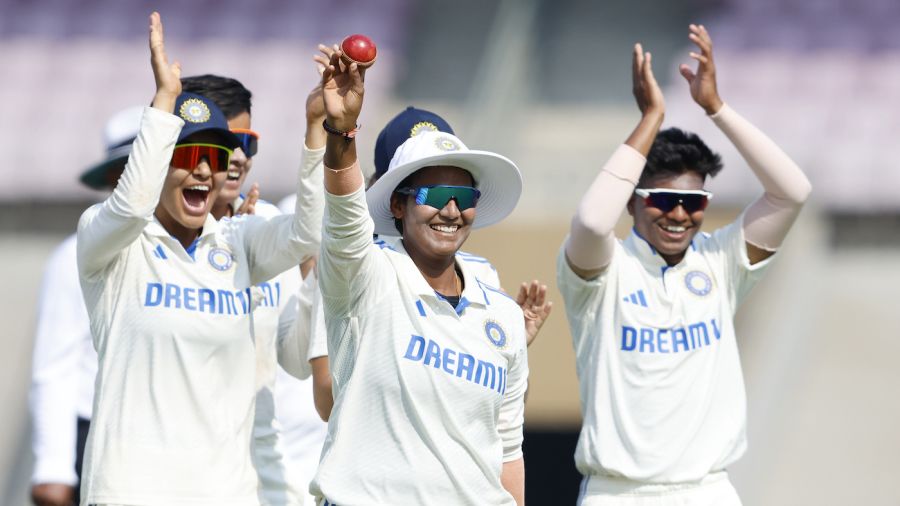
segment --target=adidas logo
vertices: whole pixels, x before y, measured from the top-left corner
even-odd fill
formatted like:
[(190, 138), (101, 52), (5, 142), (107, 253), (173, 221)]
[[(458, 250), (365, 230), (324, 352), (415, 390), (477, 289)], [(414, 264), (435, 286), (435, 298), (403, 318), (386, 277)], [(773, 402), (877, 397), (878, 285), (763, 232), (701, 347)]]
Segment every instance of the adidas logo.
[(164, 251), (162, 247), (162, 245), (157, 245), (157, 246), (153, 252), (154, 256), (163, 260), (167, 260), (167, 256)]
[(643, 290), (639, 290), (623, 298), (623, 301), (628, 302), (645, 307), (649, 307), (648, 306)]

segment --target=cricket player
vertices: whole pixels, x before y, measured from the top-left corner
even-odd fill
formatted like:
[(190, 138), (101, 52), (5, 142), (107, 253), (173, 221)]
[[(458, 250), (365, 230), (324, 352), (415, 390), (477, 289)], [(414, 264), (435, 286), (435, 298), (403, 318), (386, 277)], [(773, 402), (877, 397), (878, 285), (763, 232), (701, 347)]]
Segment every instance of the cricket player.
[[(326, 430), (314, 412), (311, 381), (300, 381), (309, 378), (311, 371), (306, 355), (308, 344), (308, 319), (299, 306), (301, 300), (309, 295), (300, 293), (300, 270), (295, 267), (258, 286), (266, 296), (254, 310), (253, 323), (257, 356), (257, 393), (255, 421), (251, 451), (260, 484), (259, 491), (261, 504), (274, 506), (301, 504), (309, 481), (314, 473)], [(226, 181), (212, 208), (212, 215), (218, 220), (238, 214), (254, 214), (270, 219), (282, 213), (275, 206), (258, 198), (258, 185), (254, 184), (247, 199), (239, 192), (251, 169), (258, 146), (258, 134), (252, 130), (251, 92), (235, 79), (207, 74), (182, 79), (183, 90), (205, 96), (218, 105), (226, 117), (230, 129), (242, 142), (230, 159)], [(302, 173), (322, 173), (309, 149), (304, 149), (301, 158)], [(286, 212), (293, 213), (294, 205)]]
[[(694, 100), (740, 151), (765, 190), (734, 223), (708, 234), (699, 231), (711, 193), (704, 189), (705, 182), (722, 168), (720, 159), (695, 135), (673, 128), (659, 131), (665, 113), (664, 97), (652, 74), (651, 55), (636, 44), (633, 56), (633, 92), (643, 117), (625, 143), (614, 152), (580, 202), (558, 260), (558, 284), (564, 298), (576, 352), (583, 422), (574, 460), (583, 476), (579, 505), (737, 505), (741, 502), (725, 471), (746, 449), (746, 401), (733, 320), (736, 308), (767, 269), (810, 192), (810, 183), (793, 161), (767, 137), (722, 101), (717, 90), (711, 38), (703, 25), (689, 25), (689, 39), (699, 48), (690, 56), (700, 63), (695, 71), (685, 64), (680, 68)], [(612, 230), (623, 208), (633, 217), (634, 229), (624, 241), (615, 238)]]
[[(367, 184), (370, 188), (387, 170), (391, 159), (401, 144), (411, 137), (427, 132), (443, 132), (454, 134), (453, 129), (445, 119), (433, 112), (409, 106), (389, 121), (377, 137), (374, 152), (374, 171)], [(332, 379), (328, 368), (327, 341), (321, 297), (317, 296), (315, 302), (313, 328), (310, 332), (309, 357), (313, 372), (315, 406), (322, 420), (328, 421), (333, 405)], [(536, 281), (521, 284), (516, 300), (524, 312), (528, 343), (529, 347), (552, 309), (552, 302), (546, 299), (546, 286)], [(477, 277), (492, 286), (501, 287), (497, 271), (488, 259), (461, 251), (457, 254), (459, 260), (468, 263), (476, 273)], [(376, 235), (375, 242), (383, 247), (393, 247), (400, 238), (395, 235)], [(295, 197), (289, 196), (278, 207), (293, 207)], [(322, 131), (321, 126), (324, 116), (324, 109), (321, 116), (312, 125)], [(324, 148), (318, 159), (321, 164)], [(316, 284), (313, 278), (309, 283)], [(323, 53), (327, 47), (322, 46)]]
[[(323, 73), (327, 139), (325, 157), (326, 212), (319, 275), (334, 383), (335, 403), (319, 469), (311, 488), (323, 504), (524, 504), (524, 460), (521, 448), (527, 366), (526, 332), (521, 308), (498, 288), (485, 284), (457, 254), (472, 228), (499, 222), (513, 210), (521, 192), (521, 177), (514, 163), (497, 154), (470, 150), (454, 135), (432, 131), (412, 137), (398, 149), (387, 172), (367, 192), (356, 155), (355, 134), (364, 91), (362, 77), (356, 64), (341, 68), (338, 50)], [(389, 248), (372, 242), (372, 234), (400, 233), (403, 239)]]
[[(37, 325), (34, 343), (32, 375), (29, 402), (32, 419), (32, 446), (35, 462), (32, 478), (31, 499), (38, 506), (67, 506), (78, 503), (83, 450), (90, 422), (98, 357), (92, 343), (88, 316), (80, 289), (76, 264), (76, 239), (73, 233), (55, 249), (46, 265), (39, 295)], [(84, 171), (80, 177), (82, 183), (95, 190), (109, 191), (114, 188), (123, 170), (140, 125), (143, 108), (135, 106), (120, 111), (110, 118), (103, 129), (107, 153), (105, 159)]]
[(296, 215), (267, 218), (245, 215), (216, 222), (209, 212), (226, 179), (232, 150), (242, 145), (215, 104), (203, 96), (181, 92), (180, 65), (167, 63), (159, 14), (150, 17), (150, 50), (157, 91), (151, 107), (145, 108), (141, 128), (119, 185), (108, 200), (87, 210), (80, 220), (78, 235), (78, 268), (99, 360), (93, 422), (86, 449), (83, 503), (114, 505), (159, 504), (258, 504), (257, 482), (249, 449), (256, 391), (255, 306), (271, 304), (271, 294), (258, 286), (315, 253), (319, 241), (321, 208), (317, 178), (301, 173)]

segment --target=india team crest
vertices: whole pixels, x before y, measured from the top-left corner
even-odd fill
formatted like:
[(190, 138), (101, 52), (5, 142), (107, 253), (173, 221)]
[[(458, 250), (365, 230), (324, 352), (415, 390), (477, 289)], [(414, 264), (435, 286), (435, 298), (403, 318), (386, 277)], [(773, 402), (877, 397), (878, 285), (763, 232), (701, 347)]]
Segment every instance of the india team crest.
[(435, 144), (437, 148), (443, 151), (458, 151), (460, 148), (459, 144), (452, 139), (447, 137), (439, 137), (435, 139)]
[(484, 331), (489, 341), (498, 349), (505, 349), (507, 345), (507, 339), (505, 331), (499, 323), (493, 320), (487, 320), (484, 324)]
[(213, 248), (209, 253), (208, 260), (212, 267), (220, 271), (224, 272), (230, 269), (234, 262), (233, 255), (227, 250), (220, 248)]
[(712, 279), (705, 273), (701, 271), (691, 271), (685, 275), (685, 284), (689, 291), (698, 296), (706, 296), (712, 291)]
[(186, 121), (193, 123), (203, 123), (209, 120), (211, 115), (210, 111), (206, 104), (200, 100), (195, 98), (192, 98), (184, 101), (179, 110), (179, 115)]
[(439, 131), (438, 127), (433, 123), (424, 121), (415, 124), (410, 131), (409, 137), (413, 137), (423, 132), (429, 131), (433, 131), (435, 132)]

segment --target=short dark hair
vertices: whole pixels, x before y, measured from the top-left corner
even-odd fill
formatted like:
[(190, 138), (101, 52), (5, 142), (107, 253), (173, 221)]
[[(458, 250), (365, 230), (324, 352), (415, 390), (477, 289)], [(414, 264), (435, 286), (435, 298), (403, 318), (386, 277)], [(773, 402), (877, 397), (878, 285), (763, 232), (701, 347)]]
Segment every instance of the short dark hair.
[(208, 98), (214, 102), (229, 120), (244, 112), (251, 113), (251, 100), (252, 94), (242, 83), (235, 79), (209, 74), (204, 75), (194, 76), (182, 78), (182, 91), (198, 94)]
[(669, 128), (659, 132), (652, 145), (647, 158), (647, 162), (639, 180), (638, 187), (642, 187), (649, 182), (660, 177), (678, 176), (686, 172), (694, 172), (700, 175), (705, 182), (707, 176), (713, 177), (720, 172), (723, 167), (720, 155), (712, 151), (696, 134), (687, 132), (677, 128)]

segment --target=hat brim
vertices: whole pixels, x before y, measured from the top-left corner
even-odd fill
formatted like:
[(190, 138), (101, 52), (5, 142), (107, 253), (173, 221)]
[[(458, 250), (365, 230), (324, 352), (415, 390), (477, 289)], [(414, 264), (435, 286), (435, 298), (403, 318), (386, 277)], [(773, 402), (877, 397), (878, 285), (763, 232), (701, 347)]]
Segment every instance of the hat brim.
[(110, 171), (115, 168), (123, 168), (127, 161), (132, 147), (130, 143), (129, 144), (115, 148), (109, 151), (107, 159), (86, 169), (80, 176), (80, 181), (87, 186), (93, 189), (100, 190), (105, 190), (110, 188), (108, 175)]
[(394, 225), (394, 219), (390, 207), (391, 196), (398, 185), (407, 177), (422, 168), (433, 166), (452, 166), (461, 168), (470, 172), (474, 178), (481, 195), (476, 208), (476, 217), (472, 227), (481, 228), (500, 222), (515, 209), (522, 192), (522, 178), (519, 170), (511, 160), (501, 155), (484, 151), (470, 150), (461, 152), (450, 152), (421, 159), (396, 167), (388, 171), (369, 188), (366, 193), (367, 205), (375, 226), (375, 233), (382, 235), (400, 235)]

